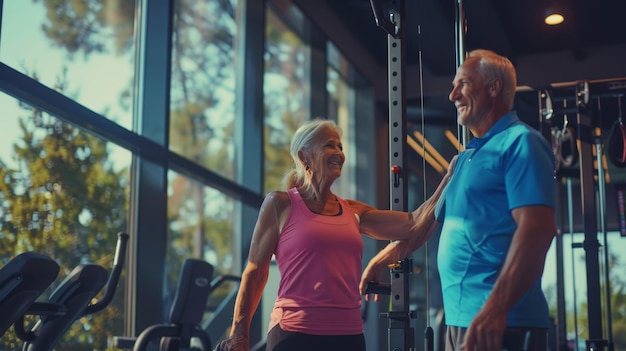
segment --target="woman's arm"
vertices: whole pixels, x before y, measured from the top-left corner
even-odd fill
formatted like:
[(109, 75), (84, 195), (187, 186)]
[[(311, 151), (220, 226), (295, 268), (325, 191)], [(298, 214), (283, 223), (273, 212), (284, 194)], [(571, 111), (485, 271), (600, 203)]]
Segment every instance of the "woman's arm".
[[(436, 190), (431, 197), (415, 210), (411, 213), (407, 223), (403, 223), (401, 218), (396, 215), (389, 216), (390, 219), (395, 216), (398, 223), (387, 223), (382, 228), (378, 227), (378, 223), (371, 224), (365, 223), (366, 227), (371, 230), (375, 230), (378, 235), (371, 235), (376, 238), (403, 239), (389, 243), (386, 247), (371, 259), (363, 273), (360, 285), (360, 290), (363, 295), (365, 292), (365, 288), (368, 282), (379, 282), (382, 272), (387, 269), (389, 265), (409, 256), (414, 251), (425, 243), (432, 235), (439, 225), (435, 218), (434, 212), (438, 201), (442, 195), (452, 175), (456, 161), (456, 154), (451, 161), (447, 173), (439, 184)], [(404, 237), (395, 234), (402, 234), (402, 229), (407, 235)], [(380, 223), (387, 221), (385, 219), (377, 221)], [(374, 216), (374, 222), (380, 217)], [(392, 237), (386, 237), (390, 232)]]
[(355, 200), (349, 200), (352, 207), (360, 218), (360, 229), (362, 233), (375, 239), (386, 240), (411, 240), (415, 246), (413, 250), (425, 242), (430, 236), (437, 226), (434, 216), (434, 211), (438, 201), (446, 186), (453, 172), (456, 159), (456, 155), (450, 163), (447, 173), (442, 179), (434, 193), (425, 202), (412, 212), (407, 212), (387, 210), (379, 210), (371, 206)]
[(286, 192), (270, 192), (264, 200), (254, 230), (249, 253), (248, 261), (243, 273), (240, 286), (235, 303), (232, 326), (230, 333), (230, 338), (220, 344), (221, 350), (244, 351), (249, 350), (249, 337), (251, 320), (258, 306), (268, 279), (270, 263), (278, 242), (282, 219), (289, 208), (289, 200)]

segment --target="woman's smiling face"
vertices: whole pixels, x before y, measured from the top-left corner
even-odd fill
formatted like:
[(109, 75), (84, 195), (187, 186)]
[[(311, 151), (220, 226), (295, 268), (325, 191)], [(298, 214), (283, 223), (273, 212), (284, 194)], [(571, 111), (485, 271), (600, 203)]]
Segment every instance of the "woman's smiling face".
[(345, 161), (345, 156), (343, 152), (343, 148), (339, 134), (334, 130), (330, 128), (325, 128), (320, 134), (317, 142), (313, 151), (313, 157), (316, 163), (313, 167), (314, 171), (321, 172), (320, 176), (334, 180), (340, 176), (342, 167)]

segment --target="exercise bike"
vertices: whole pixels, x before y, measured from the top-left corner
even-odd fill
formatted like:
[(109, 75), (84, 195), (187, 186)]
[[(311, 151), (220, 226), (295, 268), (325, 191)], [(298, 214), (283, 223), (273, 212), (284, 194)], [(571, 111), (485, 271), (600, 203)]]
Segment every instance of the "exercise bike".
[[(51, 294), (47, 302), (31, 302), (25, 298), (20, 298), (19, 303), (30, 305), (15, 318), (14, 327), (16, 336), (24, 341), (23, 351), (50, 351), (67, 331), (73, 323), (82, 317), (101, 311), (110, 304), (114, 296), (124, 265), (127, 242), (130, 235), (119, 232), (113, 267), (109, 275), (104, 267), (94, 264), (82, 264), (76, 267)], [(40, 318), (30, 330), (25, 330), (24, 315), (36, 315)], [(101, 299), (93, 304), (91, 302), (106, 284), (106, 289)]]
[(139, 333), (138, 337), (126, 336), (116, 336), (113, 340), (114, 347), (120, 349), (138, 351), (148, 350), (150, 346), (158, 345), (158, 351), (210, 351), (212, 347), (212, 341), (206, 330), (201, 327), (201, 323), (209, 295), (222, 284), (229, 281), (240, 282), (240, 277), (232, 275), (220, 275), (213, 278), (214, 268), (211, 264), (201, 259), (193, 258), (187, 258), (181, 268), (177, 289), (169, 314), (167, 321), (149, 326)]

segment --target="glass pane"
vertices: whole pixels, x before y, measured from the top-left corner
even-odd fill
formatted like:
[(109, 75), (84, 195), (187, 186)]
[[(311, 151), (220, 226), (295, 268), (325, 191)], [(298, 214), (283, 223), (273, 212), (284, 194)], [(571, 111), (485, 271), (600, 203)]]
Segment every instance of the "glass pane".
[[(356, 150), (352, 136), (353, 125), (350, 116), (354, 114), (354, 89), (350, 86), (346, 80), (347, 72), (350, 65), (348, 61), (338, 52), (334, 46), (329, 44), (328, 46), (329, 58), (329, 65), (327, 69), (328, 117), (336, 119), (338, 126), (343, 130), (342, 141), (346, 160), (342, 169), (342, 174), (340, 178), (336, 180), (333, 186), (333, 190), (340, 196), (347, 198), (356, 198), (355, 162), (356, 156), (352, 151)], [(332, 57), (336, 58), (339, 67), (345, 67), (343, 74), (332, 63)]]
[(375, 146), (371, 141), (375, 139), (374, 116), (373, 106), (374, 102), (371, 86), (332, 42), (327, 41), (327, 76), (326, 80), (327, 104), (327, 113), (330, 118), (335, 119), (343, 131), (342, 139), (346, 161), (342, 170), (342, 176), (334, 183), (334, 192), (346, 198), (353, 198), (370, 203), (376, 202), (372, 186), (376, 186), (376, 182), (371, 171), (375, 165)]
[[(108, 273), (112, 268), (118, 233), (127, 230), (129, 210), (129, 171), (132, 153), (76, 128), (48, 114), (0, 93), (0, 113), (3, 117), (3, 136), (0, 140), (0, 243), (0, 264), (3, 265), (18, 254), (29, 251), (44, 254), (56, 260), (62, 266), (57, 280), (42, 298), (46, 300), (53, 288), (57, 288), (75, 266), (85, 263), (95, 263), (105, 268)], [(55, 348), (61, 350), (107, 349), (113, 335), (122, 335), (124, 303), (124, 275), (111, 305), (105, 310), (86, 317), (73, 324)], [(20, 349), (23, 342), (16, 338), (15, 334), (11, 328), (0, 340), (0, 349)], [(30, 328), (36, 319), (27, 315), (27, 324)]]
[(0, 61), (50, 87), (61, 91), (74, 100), (128, 129), (132, 129), (132, 99), (135, 50), (134, 28), (135, 0), (118, 1), (91, 0), (89, 1), (65, 1), (60, 5), (54, 1), (3, 1), (0, 55)]
[(231, 180), (235, 180), (234, 158), (235, 146), (233, 138), (236, 76), (235, 71), (235, 44), (237, 25), (235, 16), (237, 0), (220, 1), (216, 0), (199, 1), (189, 0), (178, 0), (176, 4), (174, 23), (171, 77), (170, 126), (170, 146), (171, 150)]
[(265, 144), (264, 148), (265, 162), (265, 170), (264, 191), (276, 190), (281, 188), (282, 175), (290, 168), (293, 162), (289, 154), (289, 146), (291, 138), (297, 127), (304, 121), (310, 118), (308, 100), (310, 93), (309, 64), (310, 49), (297, 34), (288, 28), (276, 15), (272, 9), (268, 7), (267, 14), (264, 86), (265, 122)]
[[(566, 320), (565, 324), (568, 345), (571, 349), (586, 350), (585, 341), (589, 338), (588, 329), (587, 303), (588, 299), (587, 290), (585, 249), (581, 247), (572, 248), (572, 244), (581, 244), (585, 239), (583, 233), (563, 233), (563, 248), (564, 292)], [(611, 313), (615, 350), (622, 349), (626, 344), (626, 339), (620, 330), (624, 324), (625, 318), (623, 313), (626, 309), (625, 289), (626, 283), (626, 264), (620, 254), (626, 250), (626, 240), (620, 236), (619, 232), (608, 232), (605, 246), (603, 234), (599, 231), (597, 239), (602, 246), (599, 249), (600, 289), (603, 325), (606, 329), (606, 289), (604, 247), (608, 248), (608, 272), (610, 279)], [(553, 318), (557, 316), (557, 275), (556, 264), (557, 260), (555, 239), (548, 253), (542, 283)]]
[[(168, 177), (168, 250), (167, 255), (166, 282), (167, 286), (165, 299), (166, 307), (165, 311), (169, 311), (176, 289), (180, 270), (185, 259), (190, 258), (200, 258), (214, 266), (215, 270), (214, 276), (231, 274), (238, 275), (234, 267), (234, 260), (237, 256), (235, 250), (240, 249), (235, 241), (242, 235), (237, 231), (242, 204), (220, 192), (170, 170)], [(208, 316), (223, 301), (226, 296), (238, 283), (229, 282), (224, 284), (210, 295), (208, 303), (206, 307)], [(205, 316), (204, 321), (209, 317)]]

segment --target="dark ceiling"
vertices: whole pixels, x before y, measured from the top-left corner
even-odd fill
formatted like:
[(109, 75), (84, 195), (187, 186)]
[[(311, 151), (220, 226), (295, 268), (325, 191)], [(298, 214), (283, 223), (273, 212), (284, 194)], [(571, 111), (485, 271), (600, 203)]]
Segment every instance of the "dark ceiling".
[[(447, 98), (456, 68), (456, 20), (460, 2), (463, 8), (465, 23), (465, 51), (480, 48), (489, 49), (509, 57), (516, 67), (519, 87), (515, 107), (521, 119), (536, 127), (540, 124), (540, 91), (548, 92), (552, 98), (555, 110), (553, 124), (557, 128), (568, 115), (571, 126), (575, 126), (576, 82), (589, 81), (593, 125), (601, 127), (604, 143), (619, 114), (617, 97), (626, 94), (626, 0), (404, 0), (406, 12), (404, 17), (407, 108), (408, 125), (424, 121), (430, 126), (457, 131), (456, 112)], [(294, 0), (317, 25), (336, 42), (339, 48), (374, 84), (381, 111), (385, 111), (387, 104), (387, 32), (376, 25), (370, 0)], [(565, 11), (565, 22), (556, 26), (548, 26), (542, 22), (546, 6), (556, 1)], [(451, 157), (450, 146), (445, 139), (439, 140), (428, 136), (432, 144), (447, 158)], [(608, 165), (614, 182), (626, 183), (626, 168), (618, 168)], [(401, 0), (379, 0), (386, 6)], [(626, 96), (621, 103), (626, 110)]]
[[(626, 3), (622, 0), (561, 0), (561, 7), (565, 10), (566, 21), (559, 25), (550, 27), (543, 23), (544, 11), (553, 0), (529, 0), (521, 1), (507, 0), (473, 0), (462, 2), (466, 26), (466, 48), (470, 50), (476, 48), (488, 48), (507, 56), (515, 62), (517, 58), (529, 55), (563, 51), (569, 52), (573, 59), (583, 61), (588, 54), (598, 47), (617, 44), (626, 43), (626, 28), (624, 22)], [(406, 16), (407, 53), (406, 60), (408, 65), (417, 64), (419, 44), (424, 55), (425, 64), (435, 75), (446, 75), (454, 72), (455, 64), (455, 27), (458, 4), (456, 0), (405, 0)], [(379, 63), (386, 64), (386, 52), (380, 50), (380, 43), (385, 43), (384, 34), (375, 24), (369, 0), (340, 0), (327, 3), (340, 14), (348, 27), (353, 29), (366, 47), (374, 53)], [(417, 27), (421, 28), (421, 40), (418, 36)], [(390, 1), (380, 0), (383, 5)]]
[[(491, 49), (510, 58), (517, 68), (519, 85), (533, 88), (518, 92), (519, 109), (527, 108), (537, 113), (537, 90), (568, 82), (587, 80), (594, 82), (626, 78), (626, 0), (473, 0), (461, 2), (466, 25), (465, 51), (477, 48)], [(453, 105), (447, 101), (447, 95), (456, 67), (456, 27), (459, 4), (456, 0), (404, 0), (406, 10), (404, 24), (406, 39), (405, 61), (408, 72), (419, 72), (418, 68), (423, 68), (423, 94), (426, 120), (432, 123), (455, 124)], [(387, 33), (381, 28), (376, 26), (370, 0), (326, 0), (327, 5), (335, 11), (340, 20), (374, 59), (377, 65), (384, 69), (387, 65)], [(418, 76), (407, 77), (407, 106), (409, 119), (421, 118), (420, 104), (422, 97), (420, 93)], [(547, 5), (556, 1), (565, 10), (566, 22), (556, 26), (547, 26), (542, 22)], [(391, 4), (391, 0), (380, 0), (383, 5)]]

